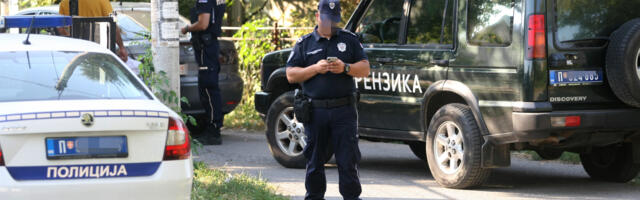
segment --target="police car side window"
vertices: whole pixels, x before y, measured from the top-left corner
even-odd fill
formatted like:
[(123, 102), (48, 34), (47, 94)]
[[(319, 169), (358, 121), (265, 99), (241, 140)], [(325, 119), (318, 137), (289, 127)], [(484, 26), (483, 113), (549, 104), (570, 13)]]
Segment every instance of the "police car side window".
[(454, 0), (424, 1), (415, 0), (412, 4), (409, 17), (409, 23), (407, 33), (407, 44), (453, 44), (453, 32)]
[(470, 44), (484, 46), (507, 46), (511, 44), (512, 38), (513, 19), (514, 13), (514, 0), (469, 0), (467, 27), (467, 39)]
[(403, 1), (393, 0), (374, 0), (366, 12), (359, 25), (356, 32), (362, 35), (363, 43), (375, 43), (394, 44), (398, 42), (398, 36), (400, 28), (400, 24), (403, 13)]

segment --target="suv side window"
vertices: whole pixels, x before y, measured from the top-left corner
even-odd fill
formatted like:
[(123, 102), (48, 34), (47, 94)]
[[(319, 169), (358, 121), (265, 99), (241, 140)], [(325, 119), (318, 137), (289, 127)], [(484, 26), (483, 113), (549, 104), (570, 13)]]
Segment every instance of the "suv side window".
[(375, 43), (394, 44), (398, 42), (398, 37), (400, 29), (400, 24), (403, 14), (403, 9), (404, 1), (392, 0), (374, 0), (367, 11), (357, 29), (356, 32), (362, 35), (363, 43)]
[(469, 0), (467, 27), (467, 39), (470, 44), (485, 46), (507, 46), (511, 44), (512, 38), (513, 19), (514, 13), (514, 0)]
[(454, 0), (424, 1), (415, 0), (412, 4), (408, 23), (407, 44), (453, 44), (453, 28)]

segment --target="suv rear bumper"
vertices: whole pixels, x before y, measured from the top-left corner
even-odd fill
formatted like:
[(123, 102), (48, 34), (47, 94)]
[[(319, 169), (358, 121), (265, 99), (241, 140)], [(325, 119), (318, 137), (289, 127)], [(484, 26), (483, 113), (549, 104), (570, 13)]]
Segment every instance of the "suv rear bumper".
[[(512, 112), (513, 132), (501, 134), (492, 134), (485, 137), (485, 139), (495, 144), (502, 144), (522, 142), (528, 142), (543, 139), (548, 137), (555, 133), (569, 132), (580, 133), (613, 132), (640, 131), (640, 109), (610, 109), (606, 110), (591, 110), (569, 111), (537, 112)], [(552, 126), (551, 117), (565, 117), (568, 116), (580, 116), (580, 125), (576, 127), (562, 127)]]

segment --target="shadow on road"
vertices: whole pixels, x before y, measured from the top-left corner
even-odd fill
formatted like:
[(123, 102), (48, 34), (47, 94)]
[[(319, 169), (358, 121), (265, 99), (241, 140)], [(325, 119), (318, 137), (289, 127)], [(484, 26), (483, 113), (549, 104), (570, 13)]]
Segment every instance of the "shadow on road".
[[(362, 154), (362, 159), (360, 163), (360, 175), (363, 188), (363, 199), (398, 199), (402, 200), (425, 199), (579, 199), (638, 199), (640, 195), (640, 186), (628, 184), (598, 182), (590, 180), (580, 165), (571, 165), (554, 162), (531, 161), (518, 158), (512, 158), (512, 167), (506, 168), (494, 169), (492, 174), (487, 183), (480, 187), (466, 190), (456, 190), (443, 188), (437, 184), (429, 171), (425, 162), (416, 158), (406, 145), (399, 144), (375, 143), (363, 141), (360, 146)], [(199, 159), (204, 161), (215, 167), (235, 172), (243, 172), (263, 177), (276, 186), (279, 191), (296, 199), (301, 199), (304, 195), (304, 169), (288, 169), (281, 166), (272, 158), (263, 134), (231, 133), (224, 133), (224, 146), (207, 146)], [(327, 199), (341, 199), (338, 190), (338, 175), (334, 160), (326, 164), (328, 185), (327, 190)]]

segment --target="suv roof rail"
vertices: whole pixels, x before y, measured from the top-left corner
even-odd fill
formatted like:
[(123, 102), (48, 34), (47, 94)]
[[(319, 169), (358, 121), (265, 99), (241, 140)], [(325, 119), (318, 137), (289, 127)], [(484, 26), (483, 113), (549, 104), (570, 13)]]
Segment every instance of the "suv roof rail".
[(32, 23), (32, 28), (52, 28), (57, 27), (72, 26), (72, 18), (69, 16), (7, 16), (5, 17), (0, 17), (0, 29), (9, 28), (29, 28)]

